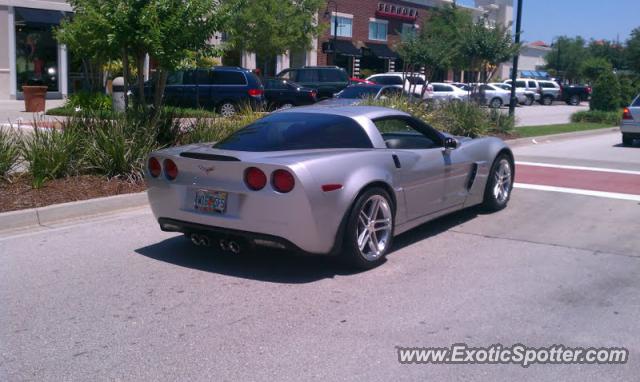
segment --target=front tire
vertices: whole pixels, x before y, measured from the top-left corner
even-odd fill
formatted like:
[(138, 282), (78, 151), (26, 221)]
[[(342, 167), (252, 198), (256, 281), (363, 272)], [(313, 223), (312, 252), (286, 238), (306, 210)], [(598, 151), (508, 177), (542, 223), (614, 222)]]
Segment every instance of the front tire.
[(499, 98), (494, 98), (490, 101), (489, 106), (490, 108), (497, 109), (501, 107), (502, 105), (502, 100)]
[(534, 102), (535, 100), (533, 96), (527, 96), (524, 104), (526, 105), (524, 106), (531, 106)]
[(394, 225), (393, 207), (390, 196), (385, 190), (377, 187), (367, 190), (358, 197), (350, 213), (345, 234), (345, 259), (353, 266), (359, 269), (371, 269), (383, 263), (386, 255), (392, 246)]
[(491, 168), (485, 189), (483, 207), (489, 211), (498, 211), (506, 207), (509, 201), (513, 187), (514, 178), (513, 175), (513, 163), (508, 155), (504, 154), (500, 154), (495, 160)]

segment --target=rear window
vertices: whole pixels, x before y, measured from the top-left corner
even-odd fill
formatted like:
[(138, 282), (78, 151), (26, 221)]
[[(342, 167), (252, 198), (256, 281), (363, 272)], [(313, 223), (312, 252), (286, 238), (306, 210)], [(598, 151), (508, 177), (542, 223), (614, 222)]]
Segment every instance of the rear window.
[(421, 85), (425, 84), (425, 80), (421, 77), (415, 76), (410, 76), (412, 77), (407, 77), (407, 81), (411, 84), (413, 85), (414, 84)]
[(212, 147), (227, 150), (259, 152), (296, 150), (338, 148), (372, 148), (372, 143), (363, 128), (356, 122), (350, 118), (341, 116), (311, 113), (275, 113), (261, 119), (229, 136)]
[(353, 87), (348, 87), (341, 91), (335, 98), (344, 98), (348, 99), (361, 98), (365, 98), (371, 96), (375, 96), (380, 89), (380, 87), (374, 86), (351, 86)]
[(378, 76), (370, 78), (370, 82), (371, 81), (377, 84), (386, 85), (402, 85), (402, 78), (398, 76)]
[(638, 95), (635, 100), (632, 104), (631, 106), (634, 107), (640, 107), (640, 95)]

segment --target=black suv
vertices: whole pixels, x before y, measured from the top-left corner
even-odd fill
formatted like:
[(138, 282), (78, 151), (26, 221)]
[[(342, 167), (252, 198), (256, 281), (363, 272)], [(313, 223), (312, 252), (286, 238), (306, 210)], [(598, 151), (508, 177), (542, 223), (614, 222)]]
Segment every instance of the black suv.
[(316, 89), (318, 94), (318, 99), (331, 98), (336, 93), (342, 90), (349, 85), (349, 77), (345, 70), (336, 66), (304, 66), (306, 67), (291, 69), (286, 69), (277, 74), (277, 78), (289, 80), (308, 88)]
[[(236, 67), (224, 67), (220, 66), (209, 69), (191, 69), (173, 72), (168, 77), (164, 95), (166, 104), (172, 106), (215, 109), (223, 116), (229, 116), (235, 114), (241, 105), (248, 105), (255, 108), (261, 108), (264, 103), (264, 88), (259, 78), (247, 69)], [(149, 94), (153, 94), (153, 89), (148, 87)]]

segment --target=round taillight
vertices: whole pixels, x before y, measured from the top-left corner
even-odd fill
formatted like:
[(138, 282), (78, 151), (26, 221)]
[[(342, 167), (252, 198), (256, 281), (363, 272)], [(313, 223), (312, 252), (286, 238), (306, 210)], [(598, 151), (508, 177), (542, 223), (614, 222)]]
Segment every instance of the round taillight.
[(245, 170), (244, 178), (246, 185), (252, 190), (256, 191), (261, 189), (265, 187), (267, 180), (266, 176), (264, 172), (258, 168), (254, 167), (250, 167)]
[(161, 167), (160, 162), (155, 157), (151, 157), (148, 161), (148, 170), (152, 177), (156, 178), (160, 175), (162, 170)]
[(288, 193), (293, 189), (295, 185), (295, 181), (293, 175), (289, 172), (285, 170), (275, 170), (272, 176), (272, 185), (275, 190), (281, 193)]
[(178, 170), (177, 166), (173, 160), (169, 159), (165, 159), (163, 165), (164, 163), (164, 169), (165, 177), (169, 180), (175, 180), (178, 174)]

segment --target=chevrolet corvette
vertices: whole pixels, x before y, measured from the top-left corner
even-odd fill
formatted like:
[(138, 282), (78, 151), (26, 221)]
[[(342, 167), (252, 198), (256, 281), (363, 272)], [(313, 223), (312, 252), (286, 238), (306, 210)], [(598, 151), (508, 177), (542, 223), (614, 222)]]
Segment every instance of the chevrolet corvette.
[(441, 132), (406, 113), (388, 108), (365, 106), (324, 107), (312, 106), (276, 111), (215, 143), (202, 143), (159, 150), (150, 154), (146, 174), (150, 206), (162, 230), (183, 233), (196, 245), (214, 245), (237, 254), (246, 246), (264, 246), (288, 249), (310, 254), (328, 254), (342, 256), (358, 267), (367, 269), (379, 265), (391, 249), (394, 236), (448, 213), (476, 205), (495, 211), (506, 207), (511, 195), (515, 173), (513, 153), (503, 141), (495, 137), (463, 138)]

